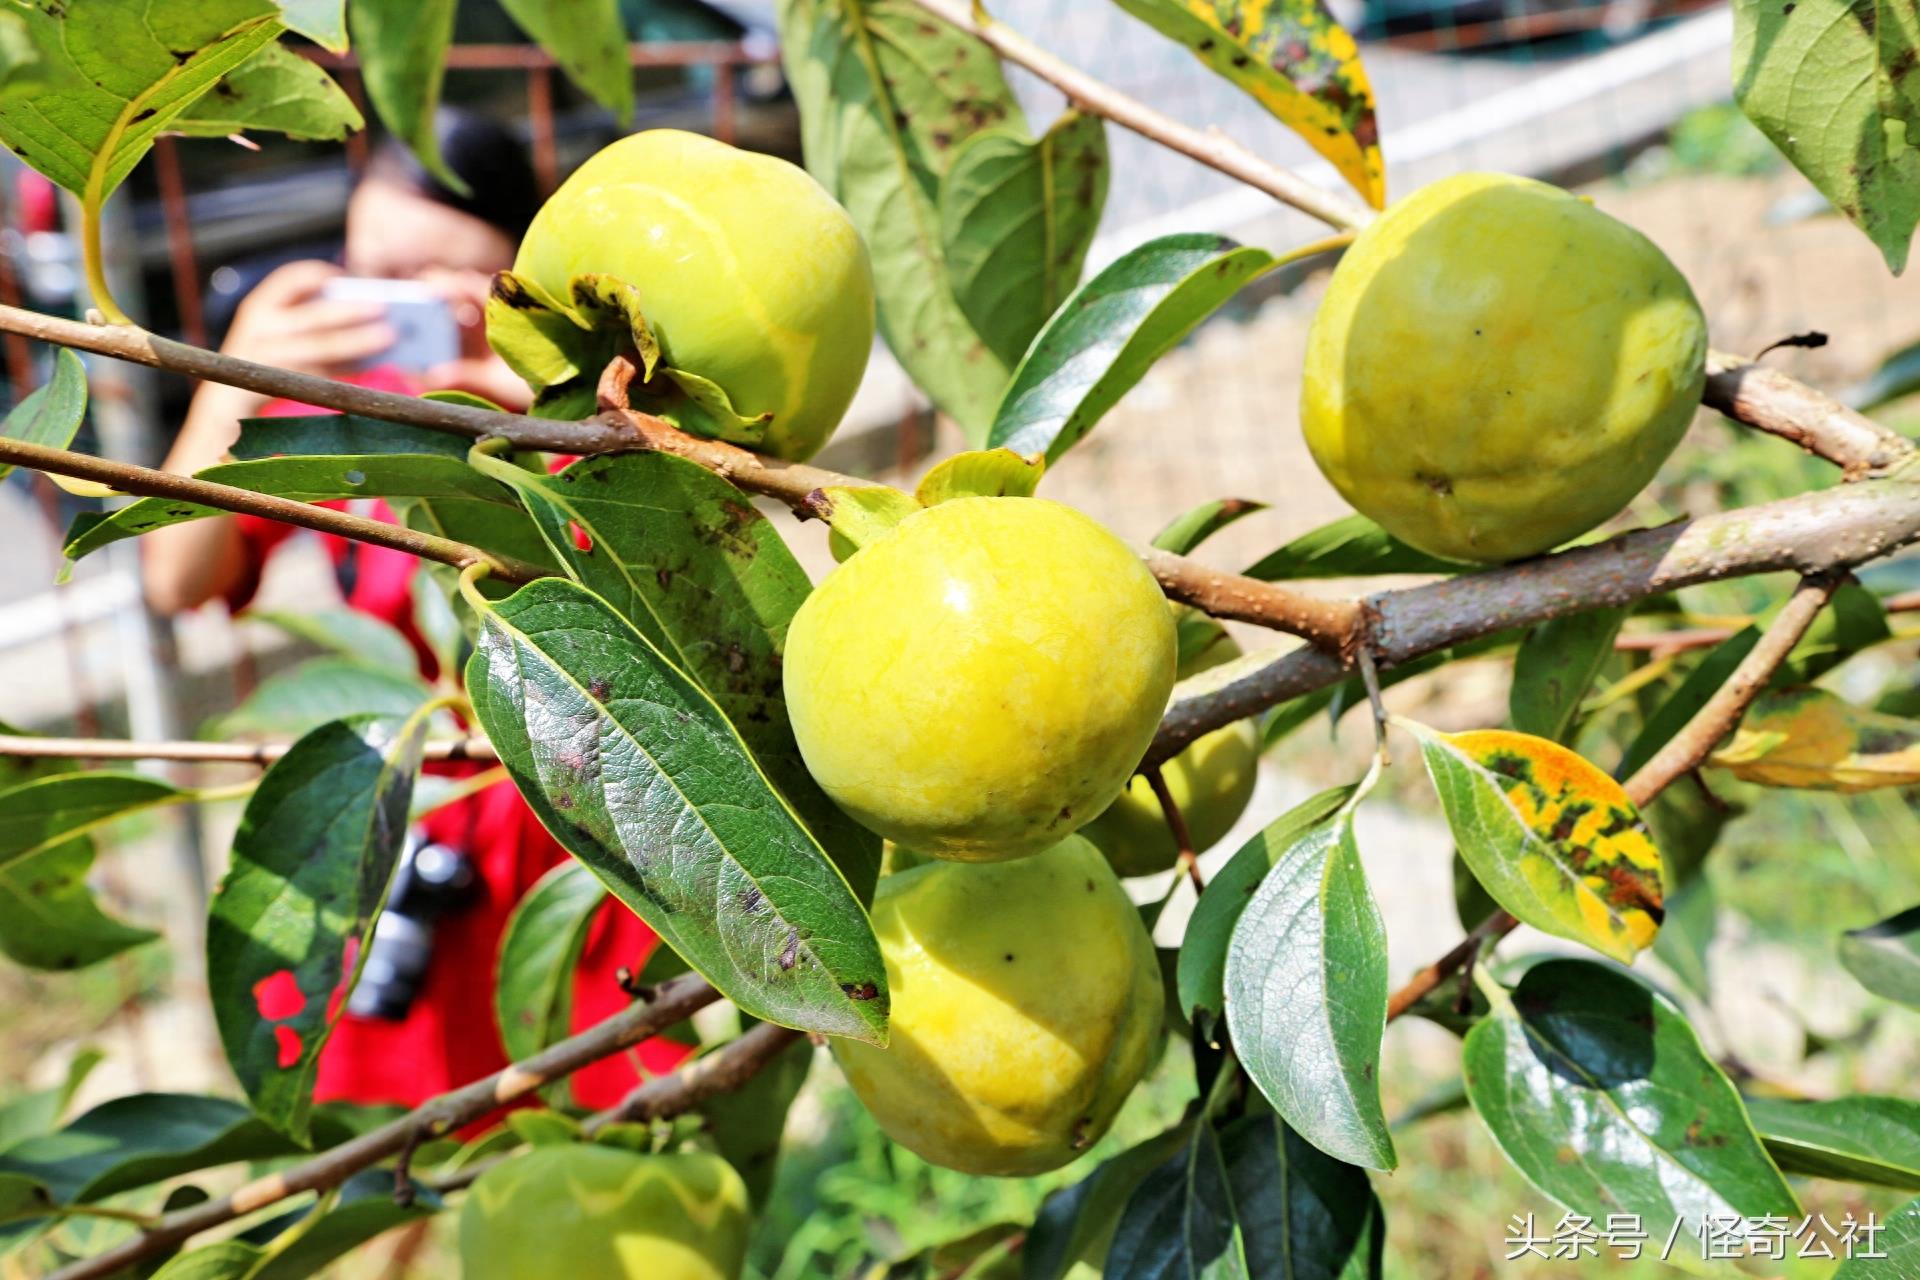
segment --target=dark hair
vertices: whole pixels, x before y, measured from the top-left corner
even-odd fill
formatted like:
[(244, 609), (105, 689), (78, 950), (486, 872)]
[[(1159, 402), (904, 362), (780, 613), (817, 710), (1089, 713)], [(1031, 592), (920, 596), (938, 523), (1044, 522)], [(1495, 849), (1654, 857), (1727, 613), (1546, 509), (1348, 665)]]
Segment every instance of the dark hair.
[(513, 130), (485, 116), (458, 108), (443, 106), (436, 112), (434, 129), (445, 164), (469, 189), (465, 195), (446, 185), (426, 169), (408, 146), (390, 135), (380, 140), (371, 157), (363, 178), (389, 182), (490, 224), (518, 243), (540, 205), (539, 187), (524, 143)]

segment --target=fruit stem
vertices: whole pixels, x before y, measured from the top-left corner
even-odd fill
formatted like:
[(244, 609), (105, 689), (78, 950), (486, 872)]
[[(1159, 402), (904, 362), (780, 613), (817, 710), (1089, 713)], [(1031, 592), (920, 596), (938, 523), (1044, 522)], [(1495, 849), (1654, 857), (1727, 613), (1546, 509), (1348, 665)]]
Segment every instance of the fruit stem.
[(1175, 866), (1177, 884), (1178, 874), (1183, 872), (1191, 882), (1197, 895), (1205, 890), (1205, 882), (1197, 863), (1197, 858), (1189, 828), (1182, 812), (1172, 795), (1159, 766), (1151, 766), (1143, 772), (1159, 803), (1178, 851)]

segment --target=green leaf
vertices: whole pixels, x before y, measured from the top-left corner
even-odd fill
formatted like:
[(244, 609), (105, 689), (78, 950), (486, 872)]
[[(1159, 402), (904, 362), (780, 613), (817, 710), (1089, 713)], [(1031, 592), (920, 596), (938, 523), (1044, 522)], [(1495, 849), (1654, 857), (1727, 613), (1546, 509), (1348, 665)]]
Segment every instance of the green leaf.
[(0, 1225), (29, 1220), (45, 1216), (48, 1210), (54, 1207), (54, 1202), (46, 1186), (36, 1179), (21, 1174), (0, 1173)]
[(808, 169), (847, 210), (869, 249), (876, 284), (879, 326), (887, 344), (914, 380), (977, 443), (984, 438), (1009, 370), (978, 330), (956, 297), (946, 258), (937, 190), (956, 150), (972, 135), (1002, 125), (1021, 127), (1023, 119), (994, 54), (976, 38), (929, 17), (912, 0), (781, 0), (777, 7), (785, 69), (801, 113), (803, 148)]
[(519, 492), (553, 555), (576, 580), (607, 602), (678, 668), (702, 687), (736, 728), (762, 769), (841, 868), (863, 901), (879, 874), (880, 841), (831, 803), (806, 770), (788, 720), (780, 670), (787, 626), (811, 590), (810, 580), (774, 527), (738, 489), (696, 464), (660, 452), (585, 457), (555, 475), (525, 471), (479, 454), (475, 463)]
[[(382, 1168), (358, 1172), (342, 1184), (338, 1199), (316, 1222), (306, 1222), (313, 1210), (296, 1211), (265, 1225), (299, 1233), (260, 1267), (247, 1275), (247, 1280), (300, 1280), (317, 1274), (335, 1260), (373, 1238), (395, 1228), (431, 1217), (445, 1206), (431, 1190), (417, 1186), (409, 1203), (404, 1207), (395, 1202), (393, 1173)], [(249, 1231), (245, 1238), (263, 1244), (281, 1234)]]
[[(69, 447), (85, 418), (88, 391), (84, 365), (74, 351), (56, 347), (52, 374), (47, 383), (31, 392), (14, 407), (0, 424), (0, 437), (63, 449)], [(12, 464), (0, 464), (0, 480), (13, 471)], [(0, 104), (0, 122), (5, 120), (4, 104)]]
[(248, 620), (264, 623), (315, 647), (375, 667), (404, 672), (416, 669), (416, 654), (406, 636), (395, 627), (367, 613), (344, 607), (296, 611), (252, 609), (244, 615)]
[(288, 29), (311, 40), (334, 53), (345, 53), (348, 47), (344, 0), (279, 0), (283, 21)]
[(456, 192), (466, 194), (466, 184), (449, 169), (440, 151), (435, 125), (444, 76), (446, 57), (452, 40), (457, 0), (353, 0), (348, 13), (352, 44), (361, 64), (367, 93), (384, 125), (396, 136), (405, 141), (428, 171)]
[[(0, 1173), (28, 1177), (46, 1186), (57, 1204), (87, 1203), (193, 1172), (235, 1162), (264, 1160), (296, 1153), (300, 1149), (239, 1103), (219, 1098), (183, 1094), (147, 1093), (116, 1098), (93, 1108), (59, 1130), (24, 1140), (0, 1154)], [(331, 1123), (320, 1130), (327, 1140), (336, 1141), (345, 1136)]]
[(34, 969), (69, 970), (84, 967), (156, 938), (154, 931), (129, 925), (104, 914), (86, 880), (95, 856), (92, 841), (81, 838), (48, 848), (0, 870), (0, 951), (21, 965)]
[(1530, 629), (1516, 656), (1509, 702), (1513, 729), (1564, 744), (1570, 744), (1581, 704), (1608, 658), (1627, 611), (1624, 607), (1589, 610), (1549, 620)]
[(1182, 234), (1159, 238), (1128, 252), (1090, 279), (1054, 314), (1021, 361), (994, 415), (987, 443), (1023, 454), (1042, 454), (1050, 464), (1088, 432), (1153, 365), (1248, 282), (1280, 262), (1269, 252), (1212, 234)]
[(228, 451), (235, 461), (251, 461), (284, 456), (367, 456), (387, 454), (437, 455), (464, 462), (473, 443), (468, 437), (448, 432), (347, 414), (318, 414), (314, 415), (242, 419), (238, 438)]
[(252, 130), (277, 133), (302, 141), (339, 141), (364, 127), (364, 119), (344, 90), (315, 62), (276, 42), (263, 45), (174, 121), (172, 131), (192, 136), (224, 137)]
[(1733, 53), (1734, 97), (1744, 112), (1835, 207), (1869, 236), (1896, 275), (1904, 269), (1920, 207), (1920, 80), (1913, 74), (1920, 49), (1920, 18), (1910, 6), (1873, 0), (1801, 0), (1790, 9), (1772, 0), (1736, 0)]
[(570, 1031), (574, 973), (592, 920), (607, 896), (603, 887), (583, 865), (570, 862), (554, 867), (533, 886), (515, 907), (499, 945), (494, 1004), (502, 1042), (509, 1060), (520, 1060), (566, 1036)]
[(1843, 582), (1793, 650), (1788, 661), (1777, 670), (1770, 683), (1776, 687), (1811, 683), (1855, 654), (1893, 638), (1886, 611), (1878, 597), (1856, 581)]
[(1101, 118), (1069, 109), (1038, 141), (1028, 138), (1022, 129), (1004, 126), (976, 133), (956, 148), (940, 187), (938, 199), (944, 250), (958, 303), (987, 344), (1008, 368), (1018, 363), (1036, 334), (1077, 285), (1105, 203), (1109, 169), (1105, 133)]
[(1249, 499), (1227, 498), (1204, 503), (1192, 509), (1165, 526), (1153, 541), (1154, 547), (1181, 555), (1188, 555), (1214, 534), (1243, 517), (1267, 509), (1267, 504)]
[(572, 3), (555, 4), (548, 0), (502, 0), (502, 6), (533, 41), (552, 54), (557, 64), (577, 86), (611, 111), (623, 127), (631, 122), (634, 104), (633, 69), (628, 56), (629, 35), (618, 0), (576, 0)]
[(13, 867), (36, 854), (81, 837), (138, 810), (179, 802), (187, 795), (164, 781), (144, 774), (99, 770), (43, 778), (0, 792), (0, 871)]
[(176, 1255), (153, 1274), (152, 1280), (251, 1280), (264, 1257), (263, 1251), (242, 1241), (228, 1240)]
[[(462, 462), (441, 456), (402, 454), (291, 456), (218, 464), (194, 473), (198, 479), (309, 503), (366, 497), (442, 499), (483, 503), (511, 512), (516, 506), (509, 492)], [(73, 521), (64, 550), (69, 560), (77, 560), (106, 545), (181, 522), (228, 514), (222, 510), (176, 499), (142, 498), (106, 514), (84, 513)]]
[(1882, 1223), (1882, 1230), (1873, 1244), (1875, 1253), (1883, 1256), (1869, 1257), (1859, 1253), (1845, 1260), (1834, 1273), (1835, 1280), (1911, 1280), (1920, 1275), (1920, 1198), (1907, 1203)]
[(1335, 166), (1342, 176), (1377, 210), (1385, 205), (1385, 188), (1373, 94), (1355, 42), (1320, 0), (1116, 0), (1120, 7), (1195, 53), (1201, 62), (1252, 97)]
[(1577, 754), (1545, 739), (1503, 730), (1484, 730), (1450, 735), (1398, 718), (1395, 722), (1415, 735), (1461, 857), (1493, 899), (1523, 922), (1626, 963), (1653, 942), (1663, 911), (1663, 870), (1660, 856), (1638, 811), (1619, 784)]
[(0, 1107), (0, 1151), (5, 1151), (24, 1139), (49, 1132), (57, 1126), (80, 1086), (105, 1057), (98, 1049), (86, 1048), (74, 1054), (61, 1084), (16, 1096)]
[(715, 1095), (700, 1106), (706, 1127), (720, 1153), (742, 1176), (754, 1205), (764, 1205), (774, 1183), (788, 1111), (807, 1078), (813, 1062), (813, 1046), (803, 1039), (788, 1046), (740, 1089)]
[[(350, 951), (369, 934), (406, 837), (408, 810), (428, 718), (416, 715), (395, 732), (391, 720), (333, 721), (305, 735), (263, 775), (243, 813), (232, 847), (232, 862), (209, 911), (207, 971), (222, 976), (214, 991), (214, 1012), (227, 1058), (252, 1104), (264, 1120), (304, 1145), (310, 1134), (313, 1083), (320, 1055), (344, 1002), (335, 1002)], [(368, 949), (359, 946), (355, 977)]]
[(1388, 993), (1385, 929), (1362, 869), (1352, 827), (1355, 796), (1330, 816), (1302, 830), (1274, 856), (1273, 865), (1233, 927), (1224, 972), (1226, 1021), (1243, 1068), (1283, 1119), (1312, 1144), (1339, 1160), (1388, 1171), (1398, 1164), (1381, 1104), (1378, 1079)]
[(1684, 986), (1703, 1002), (1710, 1002), (1712, 997), (1709, 951), (1716, 932), (1718, 913), (1711, 881), (1697, 876), (1668, 897), (1666, 915), (1652, 951)]
[(400, 670), (373, 666), (355, 659), (323, 656), (309, 660), (264, 679), (238, 707), (210, 723), (204, 736), (215, 738), (296, 738), (327, 723), (347, 716), (366, 715), (403, 719), (432, 697), (432, 690), (413, 671), (412, 662)]
[(1362, 516), (1352, 514), (1304, 534), (1247, 568), (1245, 575), (1267, 581), (1371, 576), (1389, 574), (1453, 574), (1471, 570), (1472, 566), (1448, 561), (1417, 550), (1395, 539), (1376, 523)]
[(797, 1028), (884, 1042), (887, 1004), (886, 974), (869, 921), (845, 879), (779, 796), (719, 707), (610, 606), (571, 582), (539, 580), (483, 611), (480, 645), (465, 674), (475, 713), (522, 793), (551, 832), (676, 951), (749, 1014)]
[(0, 82), (0, 142), (53, 181), (91, 203), (103, 202), (151, 146), (153, 141), (207, 90), (282, 32), (279, 7), (268, 0), (89, 0), (79, 4), (12, 5), (7, 10), (23, 22), (36, 55), (29, 82), (16, 86), (10, 76)]
[(1225, 975), (1229, 943), (1249, 900), (1279, 861), (1306, 835), (1331, 819), (1354, 794), (1354, 786), (1326, 789), (1288, 811), (1245, 844), (1210, 878), (1191, 915), (1179, 953), (1177, 984), (1181, 1013), (1205, 1036), (1211, 1039), (1212, 1027), (1225, 1010)]
[(1126, 1205), (1149, 1173), (1181, 1153), (1191, 1137), (1192, 1124), (1177, 1125), (1103, 1162), (1080, 1182), (1050, 1194), (1039, 1209), (1023, 1249), (1024, 1280), (1064, 1280), (1080, 1261), (1097, 1267), (1105, 1255)]
[(1920, 1103), (1898, 1098), (1860, 1095), (1825, 1101), (1806, 1101), (1759, 1097), (1746, 1099), (1748, 1114), (1779, 1168), (1785, 1173), (1920, 1191)]
[(1651, 714), (1624, 754), (1614, 775), (1623, 779), (1630, 778), (1688, 723), (1732, 674), (1760, 638), (1759, 628), (1749, 626), (1717, 645), (1700, 660), (1671, 695)]
[(1867, 989), (1877, 995), (1915, 1009), (1920, 1009), (1920, 906), (1915, 906), (1869, 926), (1842, 934), (1838, 946), (1839, 958), (1843, 966)]
[(1149, 1175), (1130, 1199), (1108, 1252), (1105, 1274), (1136, 1280), (1175, 1280), (1281, 1274), (1292, 1280), (1378, 1280), (1384, 1245), (1384, 1215), (1363, 1171), (1322, 1154), (1272, 1116), (1258, 1115), (1236, 1121), (1217, 1131), (1205, 1120), (1195, 1126), (1183, 1152)]
[[(1617, 969), (1588, 961), (1565, 959), (1537, 963), (1466, 1037), (1462, 1058), (1469, 1098), (1505, 1155), (1536, 1188), (1570, 1210), (1601, 1220), (1610, 1212), (1638, 1214), (1644, 1223), (1679, 1224), (1680, 1239), (1702, 1240), (1710, 1218), (1723, 1240), (1731, 1219), (1799, 1215), (1793, 1195), (1761, 1145), (1734, 1087), (1700, 1045), (1683, 1016), (1665, 998)], [(1682, 1247), (1668, 1261), (1692, 1271), (1702, 1266)]]
[(1005, 448), (960, 452), (941, 461), (927, 472), (916, 487), (914, 498), (927, 508), (956, 498), (983, 496), (1032, 497), (1045, 470), (1045, 463), (1037, 456), (1025, 456)]

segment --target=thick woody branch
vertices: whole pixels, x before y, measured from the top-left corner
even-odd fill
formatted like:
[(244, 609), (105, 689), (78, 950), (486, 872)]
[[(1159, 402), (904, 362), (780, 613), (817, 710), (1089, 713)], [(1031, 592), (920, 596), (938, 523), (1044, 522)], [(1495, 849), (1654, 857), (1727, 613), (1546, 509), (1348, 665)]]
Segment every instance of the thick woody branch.
[(1914, 454), (1913, 444), (1904, 437), (1781, 372), (1726, 353), (1712, 352), (1708, 358), (1708, 374), (1703, 403), (1742, 423), (1783, 438), (1840, 467), (1850, 480), (1891, 469)]
[[(1840, 573), (1920, 539), (1920, 477), (1909, 467), (1889, 476), (1622, 535), (1602, 543), (1409, 589), (1376, 594), (1361, 604), (1371, 620), (1368, 645), (1381, 666), (1393, 666), (1474, 638), (1605, 605), (1623, 605), (1698, 583), (1783, 569), (1815, 576)], [(1181, 684), (1146, 760), (1150, 764), (1170, 758), (1206, 732), (1345, 678), (1351, 673), (1339, 659), (1321, 649), (1302, 648), (1279, 654), (1253, 654)]]
[(1374, 215), (1368, 208), (1307, 181), (1283, 167), (1272, 164), (1222, 134), (1197, 129), (1174, 120), (1085, 73), (961, 0), (914, 0), (923, 9), (951, 26), (975, 36), (1002, 58), (1025, 69), (1058, 88), (1078, 107), (1200, 162), (1336, 228), (1349, 231), (1365, 225)]
[(0, 437), (0, 462), (107, 485), (118, 492), (137, 496), (177, 500), (225, 511), (248, 514), (393, 549), (459, 568), (485, 562), (499, 578), (526, 583), (548, 571), (509, 557), (493, 554), (457, 541), (291, 499), (9, 438)]
[[(1680, 731), (1622, 785), (1633, 803), (1643, 808), (1676, 780), (1698, 767), (1735, 726), (1755, 698), (1795, 648), (1838, 587), (1837, 576), (1807, 576), (1736, 669)], [(1462, 942), (1416, 974), (1389, 998), (1388, 1020), (1401, 1016), (1463, 966), (1470, 965), (1481, 950), (1514, 929), (1520, 922), (1504, 911), (1497, 911), (1481, 922)]]
[[(294, 744), (290, 742), (132, 741), (92, 738), (70, 738), (0, 735), (0, 757), (29, 758), (68, 758), (82, 760), (163, 760), (190, 763), (270, 765), (285, 755)], [(484, 738), (472, 737), (465, 739), (426, 742), (421, 757), (427, 761), (497, 761), (495, 747)]]
[(696, 975), (687, 974), (660, 985), (650, 1002), (632, 1007), (521, 1062), (422, 1104), (402, 1117), (296, 1165), (250, 1182), (228, 1195), (162, 1216), (157, 1224), (113, 1248), (58, 1270), (48, 1280), (94, 1280), (114, 1274), (133, 1262), (179, 1245), (197, 1234), (298, 1194), (332, 1188), (353, 1174), (409, 1149), (425, 1138), (445, 1135), (596, 1061), (606, 1058), (679, 1022), (718, 998), (718, 992)]

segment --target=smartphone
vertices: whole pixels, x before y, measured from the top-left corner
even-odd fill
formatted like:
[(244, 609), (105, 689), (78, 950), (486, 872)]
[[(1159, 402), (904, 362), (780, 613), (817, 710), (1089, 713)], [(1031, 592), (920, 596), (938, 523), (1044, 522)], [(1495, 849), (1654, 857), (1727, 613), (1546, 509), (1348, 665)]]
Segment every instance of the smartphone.
[(460, 334), (455, 316), (446, 299), (427, 285), (414, 281), (371, 278), (337, 277), (324, 283), (321, 295), (331, 300), (379, 304), (385, 309), (385, 321), (397, 334), (392, 346), (361, 361), (361, 367), (390, 366), (419, 374), (461, 356)]

